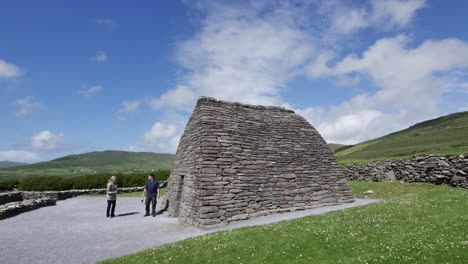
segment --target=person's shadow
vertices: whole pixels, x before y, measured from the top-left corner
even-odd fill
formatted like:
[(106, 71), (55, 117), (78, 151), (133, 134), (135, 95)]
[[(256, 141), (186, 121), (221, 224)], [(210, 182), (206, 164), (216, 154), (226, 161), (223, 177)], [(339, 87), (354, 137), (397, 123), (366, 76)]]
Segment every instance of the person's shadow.
[(156, 211), (156, 215), (160, 215), (164, 213), (168, 208), (169, 204), (169, 202), (167, 199), (163, 207), (164, 208), (159, 209), (161, 210)]
[(130, 213), (117, 214), (116, 217), (121, 217), (135, 215), (141, 213), (139, 212), (128, 212)]

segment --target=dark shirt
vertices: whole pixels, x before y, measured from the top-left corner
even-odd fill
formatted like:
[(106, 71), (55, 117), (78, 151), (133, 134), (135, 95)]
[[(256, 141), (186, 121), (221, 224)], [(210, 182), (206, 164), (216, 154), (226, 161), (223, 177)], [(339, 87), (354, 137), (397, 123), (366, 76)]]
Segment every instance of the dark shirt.
[(156, 197), (157, 193), (158, 188), (159, 190), (159, 182), (156, 180), (152, 181), (152, 182), (148, 180), (146, 184), (145, 188), (147, 192), (147, 197)]

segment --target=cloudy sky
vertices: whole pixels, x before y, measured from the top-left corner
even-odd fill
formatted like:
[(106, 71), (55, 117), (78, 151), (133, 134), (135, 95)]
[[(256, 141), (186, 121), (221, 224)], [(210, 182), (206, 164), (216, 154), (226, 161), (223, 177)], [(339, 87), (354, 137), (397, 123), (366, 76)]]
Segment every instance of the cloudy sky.
[(0, 160), (35, 162), (74, 153), (109, 149), (174, 153), (179, 139), (197, 98), (203, 95), (231, 101), (255, 104), (285, 106), (302, 115), (330, 142), (352, 144), (377, 137), (427, 119), (450, 113), (468, 110), (468, 2), (435, 0), (389, 0), (349, 1), (344, 0), (252, 1), (61, 1), (57, 0), (29, 1), (2, 1), (0, 14)]

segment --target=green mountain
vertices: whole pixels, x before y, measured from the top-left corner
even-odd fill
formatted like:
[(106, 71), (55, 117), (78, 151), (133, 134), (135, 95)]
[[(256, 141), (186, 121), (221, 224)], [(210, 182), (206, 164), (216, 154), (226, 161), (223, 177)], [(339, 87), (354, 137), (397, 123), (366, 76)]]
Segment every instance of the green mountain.
[(0, 168), (14, 167), (16, 166), (27, 165), (27, 163), (18, 162), (4, 161), (0, 161)]
[(334, 153), (335, 151), (335, 153), (351, 147), (353, 147), (353, 145), (348, 145), (333, 143), (328, 143), (328, 144), (333, 151)]
[(104, 151), (101, 151), (67, 156), (49, 161), (9, 168), (0, 168), (0, 178), (20, 178), (30, 176), (66, 176), (64, 177), (104, 172), (125, 173), (143, 171), (148, 171), (160, 169), (170, 169), (174, 156), (171, 154), (162, 154), (147, 152)]
[(335, 152), (336, 150), (341, 148), (342, 147), (346, 145), (333, 143), (328, 143), (328, 144), (333, 151)]
[(338, 149), (335, 155), (340, 163), (365, 163), (371, 160), (376, 160), (406, 158), (414, 155), (437, 154), (455, 154), (468, 153), (468, 111), (448, 115), (416, 124), (408, 128), (382, 137), (345, 148)]

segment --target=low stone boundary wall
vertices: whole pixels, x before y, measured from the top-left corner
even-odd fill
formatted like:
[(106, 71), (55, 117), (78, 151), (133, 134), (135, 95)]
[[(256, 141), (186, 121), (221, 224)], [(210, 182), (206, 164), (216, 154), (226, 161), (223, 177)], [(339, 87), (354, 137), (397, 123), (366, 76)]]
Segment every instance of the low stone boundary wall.
[(422, 156), (417, 156), (407, 160), (394, 160), (378, 162), (374, 162), (364, 165), (359, 165), (349, 164), (344, 166), (344, 171), (348, 180), (369, 181), (389, 181), (418, 182), (423, 182), (435, 184), (445, 184), (456, 187), (464, 188), (468, 189), (468, 154), (453, 156), (449, 155), (445, 156), (438, 155)]
[(13, 192), (0, 193), (0, 205), (3, 205), (12, 202), (20, 201), (23, 200), (22, 193), (17, 191)]
[[(3, 193), (0, 193), (0, 220), (42, 207), (46, 206), (55, 205), (57, 200), (62, 200), (78, 196), (78, 195), (95, 194), (106, 194), (106, 189), (86, 189), (84, 190), (51, 191), (41, 192), (19, 191)], [(117, 192), (123, 193), (143, 191), (144, 187), (135, 187), (131, 188), (119, 188)]]
[(52, 198), (46, 197), (45, 198), (32, 200), (26, 200), (11, 202), (0, 206), (0, 220), (20, 214), (24, 212), (30, 211), (36, 209), (46, 206), (55, 205), (55, 204), (57, 200)]
[[(30, 191), (26, 191), (22, 192), (23, 199), (40, 199), (46, 197), (50, 197), (57, 200), (62, 200), (74, 197), (81, 195), (89, 195), (106, 194), (106, 189), (91, 189), (77, 190), (55, 191), (38, 192)], [(117, 193), (127, 193), (132, 192), (143, 191), (144, 187), (131, 187), (129, 188), (119, 188)]]

